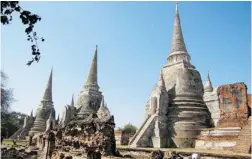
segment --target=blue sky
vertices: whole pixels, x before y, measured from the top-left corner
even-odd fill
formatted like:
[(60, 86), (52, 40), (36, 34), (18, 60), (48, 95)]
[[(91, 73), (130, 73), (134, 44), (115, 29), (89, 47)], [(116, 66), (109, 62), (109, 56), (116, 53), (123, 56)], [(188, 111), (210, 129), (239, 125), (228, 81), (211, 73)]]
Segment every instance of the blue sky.
[[(114, 115), (117, 126), (121, 127), (130, 122), (139, 126), (143, 120), (144, 108), (151, 90), (159, 78), (159, 73), (163, 65), (167, 63), (166, 59), (170, 53), (175, 11), (175, 2), (21, 2), (22, 7), (35, 13), (42, 17), (42, 21), (35, 26), (37, 33), (45, 38), (45, 42), (39, 44), (42, 55), (41, 61), (29, 67), (24, 64), (31, 58), (30, 45), (24, 32), (25, 27), (20, 22), (18, 15), (14, 16), (12, 24), (8, 26), (2, 26), (2, 68), (9, 77), (8, 86), (14, 89), (14, 96), (17, 100), (12, 106), (13, 110), (29, 113), (32, 109), (36, 109), (42, 98), (51, 68), (53, 67), (53, 98), (56, 111), (61, 114), (64, 105), (70, 103), (72, 94), (75, 94), (75, 100), (86, 81), (94, 52), (95, 45), (98, 45), (98, 82), (109, 108)], [(220, 85), (244, 81), (248, 85), (248, 92), (251, 92), (250, 75), (251, 68), (250, 43), (251, 6), (250, 2), (179, 2), (179, 9), (183, 32), (187, 49), (192, 58), (192, 62), (200, 73), (204, 82), (209, 69), (214, 88)]]

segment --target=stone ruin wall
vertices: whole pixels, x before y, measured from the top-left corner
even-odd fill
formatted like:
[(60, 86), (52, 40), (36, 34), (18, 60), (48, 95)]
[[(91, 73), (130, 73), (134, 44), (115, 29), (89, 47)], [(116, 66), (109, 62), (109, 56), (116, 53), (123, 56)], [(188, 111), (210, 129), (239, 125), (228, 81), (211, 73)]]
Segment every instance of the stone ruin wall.
[(247, 88), (245, 84), (243, 83), (236, 83), (234, 84), (224, 85), (219, 87), (218, 90), (219, 97), (220, 103), (220, 119), (218, 123), (218, 127), (241, 127), (244, 125), (248, 118), (248, 109), (247, 92)]
[(115, 130), (114, 133), (115, 135), (116, 145), (123, 145), (121, 144), (122, 140), (122, 131), (120, 130)]
[(83, 123), (73, 122), (69, 123), (67, 127), (58, 134), (55, 136), (63, 136), (58, 139), (58, 146), (64, 149), (64, 147), (72, 147), (69, 149), (73, 149), (81, 151), (82, 151), (84, 148), (85, 152), (99, 150), (99, 153), (100, 151), (102, 155), (115, 155), (116, 153), (116, 142), (115, 138), (114, 129), (115, 123), (114, 125), (113, 119), (111, 119), (107, 121), (101, 121), (97, 118), (95, 118)]
[(116, 145), (128, 145), (130, 140), (134, 135), (136, 133), (126, 133), (120, 130), (116, 130), (115, 133)]
[[(212, 120), (214, 124), (215, 127), (217, 127), (220, 119), (222, 115), (222, 119), (220, 127), (225, 127), (224, 120), (222, 120), (228, 117), (226, 116), (231, 116), (238, 113), (239, 114), (243, 113), (245, 115), (247, 111), (246, 109), (248, 108), (248, 116), (251, 116), (251, 94), (249, 94), (247, 95), (247, 99), (245, 99), (246, 95), (246, 85), (242, 83), (237, 83), (233, 84), (226, 85), (213, 89), (213, 91), (211, 92), (205, 92), (204, 95), (204, 100), (211, 114)], [(246, 104), (242, 105), (238, 111), (237, 107), (235, 110), (233, 107), (236, 103), (231, 103), (236, 101), (231, 99), (234, 97), (235, 99), (236, 97), (235, 93), (234, 96), (230, 91), (228, 94), (227, 89), (229, 87), (234, 87), (235, 85), (235, 88), (240, 88), (236, 90), (241, 93), (240, 94), (241, 95), (243, 96), (244, 104), (246, 100), (247, 102), (247, 107)], [(220, 97), (226, 101), (230, 100), (229, 101), (230, 104), (226, 103), (222, 103), (222, 113), (221, 115), (220, 101)], [(225, 109), (231, 111), (232, 109), (232, 112), (228, 112), (230, 113), (225, 112)], [(228, 126), (228, 123), (225, 125)], [(223, 108), (223, 104), (225, 105)], [(227, 122), (231, 122), (229, 121), (227, 120)], [(239, 96), (239, 92), (238, 95)], [(229, 104), (229, 108), (228, 106)]]
[(249, 116), (251, 116), (251, 106), (252, 108), (251, 100), (252, 94), (248, 94), (247, 97), (248, 102)]
[(215, 125), (215, 129), (207, 129), (202, 131), (196, 142), (196, 148), (215, 149), (222, 149), (226, 150), (231, 149), (236, 145), (238, 140), (238, 136), (242, 134), (242, 130), (246, 124), (248, 120), (248, 110), (249, 110), (246, 85), (243, 83), (235, 83), (233, 84), (229, 84), (220, 86), (216, 88), (211, 92), (205, 92), (204, 96), (204, 100), (207, 105), (210, 112)]
[(217, 89), (216, 87), (212, 92), (205, 92), (204, 95), (204, 101), (206, 104), (211, 114), (212, 121), (214, 126), (216, 127), (218, 123), (220, 118), (220, 114), (219, 99)]

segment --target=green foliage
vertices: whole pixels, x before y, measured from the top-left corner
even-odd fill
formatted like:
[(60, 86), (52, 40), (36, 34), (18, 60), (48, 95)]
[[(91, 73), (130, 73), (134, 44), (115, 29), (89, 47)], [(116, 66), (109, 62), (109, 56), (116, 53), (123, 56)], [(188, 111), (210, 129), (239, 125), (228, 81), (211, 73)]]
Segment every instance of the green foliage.
[(1, 72), (1, 135), (5, 136), (9, 136), (8, 137), (18, 130), (21, 126), (23, 126), (24, 116), (26, 115), (18, 112), (10, 112), (10, 107), (13, 101), (14, 101), (12, 89), (8, 88), (7, 89), (6, 83), (8, 78), (6, 74), (2, 71)]
[(25, 10), (20, 6), (18, 1), (1, 1), (1, 22), (3, 25), (7, 25), (11, 23), (13, 16), (12, 18), (13, 13), (15, 13), (19, 14), (19, 18), (20, 18), (22, 23), (26, 26), (25, 32), (27, 35), (27, 40), (31, 42), (32, 44), (31, 48), (32, 52), (32, 56), (33, 56), (32, 60), (28, 61), (27, 65), (31, 65), (34, 61), (39, 62), (40, 58), (40, 54), (41, 54), (38, 47), (38, 40), (44, 41), (44, 40), (43, 36), (42, 38), (38, 37), (36, 32), (34, 30), (34, 26), (37, 22), (41, 20), (41, 17), (37, 16), (39, 15), (34, 14), (29, 11)]
[[(25, 140), (17, 140), (16, 143), (18, 145), (22, 145), (23, 146), (27, 145), (27, 141)], [(13, 143), (13, 141), (11, 140), (5, 139), (3, 142), (4, 145), (10, 145), (14, 146)]]
[(2, 71), (1, 72), (1, 119), (5, 117), (4, 116), (8, 111), (12, 102), (14, 101), (12, 89), (6, 87), (6, 83), (8, 78), (6, 74)]
[(123, 133), (135, 133), (137, 129), (138, 128), (130, 123), (126, 125), (125, 125), (123, 129), (122, 130)]
[(2, 113), (4, 114), (4, 118), (2, 118), (1, 123), (1, 135), (9, 137), (15, 133), (18, 129), (22, 127), (24, 123), (24, 119), (26, 115), (27, 114), (25, 114), (18, 112), (13, 111), (13, 112)]

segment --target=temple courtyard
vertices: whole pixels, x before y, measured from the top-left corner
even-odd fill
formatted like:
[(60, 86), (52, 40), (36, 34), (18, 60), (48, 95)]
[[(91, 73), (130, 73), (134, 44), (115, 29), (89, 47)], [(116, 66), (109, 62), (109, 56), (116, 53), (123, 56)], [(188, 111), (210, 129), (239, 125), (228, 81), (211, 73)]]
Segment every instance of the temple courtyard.
[(200, 73), (193, 63), (189, 50), (187, 48), (182, 30), (179, 6), (176, 2), (174, 17), (173, 32), (170, 51), (166, 62), (162, 67), (158, 76), (159, 77), (149, 95), (142, 111), (144, 115), (143, 120), (138, 128), (133, 132), (128, 132), (121, 130), (116, 130), (117, 117), (115, 118), (106, 99), (106, 93), (101, 91), (98, 80), (98, 63), (99, 49), (97, 44), (94, 48), (94, 51), (86, 81), (80, 91), (76, 100), (72, 97), (71, 102), (62, 107), (62, 113), (57, 117), (53, 97), (53, 83), (54, 75), (52, 68), (49, 74), (47, 82), (45, 86), (43, 95), (35, 111), (24, 117), (23, 125), (13, 134), (7, 139), (2, 140), (1, 153), (3, 159), (11, 158), (30, 159), (78, 159), (85, 158), (92, 159), (125, 158), (148, 159), (247, 159), (251, 158), (251, 94), (248, 93), (248, 87), (245, 82), (228, 83), (214, 87), (209, 72), (203, 80)]

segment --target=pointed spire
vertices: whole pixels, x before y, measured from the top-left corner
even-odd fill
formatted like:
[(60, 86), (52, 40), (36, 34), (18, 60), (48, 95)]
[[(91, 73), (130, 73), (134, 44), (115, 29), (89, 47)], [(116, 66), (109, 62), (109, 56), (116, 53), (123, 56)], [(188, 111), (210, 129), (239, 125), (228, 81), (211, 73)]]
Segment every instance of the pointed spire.
[(105, 102), (105, 106), (104, 104), (105, 108), (109, 108), (107, 106), (107, 102)]
[(110, 117), (110, 111), (107, 105), (107, 102), (105, 102), (105, 107)]
[(161, 69), (160, 74), (160, 76), (158, 84), (159, 88), (165, 88), (165, 85), (163, 77), (163, 71)]
[(24, 129), (27, 125), (27, 116), (25, 116), (24, 121), (23, 127)]
[(75, 107), (74, 106), (74, 94), (72, 95), (71, 106)]
[(211, 83), (209, 71), (208, 72), (207, 79), (204, 87), (204, 91), (207, 92), (212, 92), (213, 90), (212, 83)]
[(105, 107), (104, 100), (104, 96), (102, 96), (102, 98), (101, 102), (100, 107)]
[(49, 79), (47, 85), (46, 89), (44, 93), (43, 100), (41, 101), (51, 101), (52, 103), (52, 77), (53, 69), (52, 67)]
[(33, 108), (30, 114), (30, 117), (33, 117)]
[(86, 83), (85, 87), (89, 87), (89, 86), (93, 87), (92, 86), (96, 88), (96, 89), (100, 89), (99, 88), (97, 80), (97, 59), (98, 47), (96, 44), (96, 47), (92, 63), (89, 73), (87, 82)]
[(59, 116), (59, 115), (58, 113), (57, 122), (58, 124), (60, 119)]
[(208, 70), (207, 80), (210, 81), (210, 75)]
[(176, 14), (180, 14), (178, 12), (178, 2), (176, 2)]
[(182, 32), (182, 29), (180, 21), (179, 11), (178, 6), (178, 2), (176, 2), (176, 12), (174, 24), (174, 28), (172, 41), (172, 45), (171, 52), (170, 56), (174, 54), (180, 53), (178, 54), (185, 53), (189, 55), (187, 52), (186, 46), (184, 40)]

